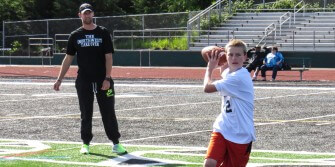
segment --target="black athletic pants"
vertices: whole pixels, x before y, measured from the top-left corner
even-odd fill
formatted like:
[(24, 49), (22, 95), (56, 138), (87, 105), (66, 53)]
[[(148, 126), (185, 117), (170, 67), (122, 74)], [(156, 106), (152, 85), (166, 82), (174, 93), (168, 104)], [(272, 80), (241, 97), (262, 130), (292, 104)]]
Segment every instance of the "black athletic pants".
[(118, 129), (118, 125), (115, 113), (115, 100), (114, 83), (115, 82), (111, 81), (110, 91), (105, 90), (101, 90), (102, 85), (102, 81), (100, 82), (93, 82), (87, 81), (78, 77), (75, 84), (77, 92), (81, 114), (81, 137), (84, 144), (89, 144), (93, 137), (92, 130), (93, 102), (94, 104), (94, 94), (96, 94), (97, 101), (99, 106), (105, 131), (109, 139), (115, 144), (119, 143), (120, 134)]

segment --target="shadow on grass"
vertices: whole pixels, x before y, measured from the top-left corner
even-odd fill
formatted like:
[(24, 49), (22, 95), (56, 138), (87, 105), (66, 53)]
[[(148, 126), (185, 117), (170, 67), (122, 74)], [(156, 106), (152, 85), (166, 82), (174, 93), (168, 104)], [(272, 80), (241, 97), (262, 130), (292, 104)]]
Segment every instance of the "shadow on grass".
[(96, 153), (90, 153), (90, 155), (92, 155), (101, 157), (105, 158), (110, 159), (116, 158), (118, 156), (113, 156), (107, 155)]

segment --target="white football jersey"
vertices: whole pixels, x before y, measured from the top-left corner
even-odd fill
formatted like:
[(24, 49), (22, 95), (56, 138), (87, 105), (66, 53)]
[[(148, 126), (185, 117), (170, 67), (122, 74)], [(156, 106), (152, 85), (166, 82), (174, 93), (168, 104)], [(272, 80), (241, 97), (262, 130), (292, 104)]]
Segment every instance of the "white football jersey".
[(255, 133), (254, 122), (253, 118), (254, 114), (254, 91), (253, 84), (251, 79), (250, 74), (244, 67), (234, 72), (230, 73), (228, 67), (222, 74), (222, 79), (214, 82), (215, 87), (222, 97), (221, 112), (214, 123), (213, 128), (213, 132), (220, 132), (224, 137), (226, 139), (232, 142), (240, 144), (246, 144), (256, 140)]

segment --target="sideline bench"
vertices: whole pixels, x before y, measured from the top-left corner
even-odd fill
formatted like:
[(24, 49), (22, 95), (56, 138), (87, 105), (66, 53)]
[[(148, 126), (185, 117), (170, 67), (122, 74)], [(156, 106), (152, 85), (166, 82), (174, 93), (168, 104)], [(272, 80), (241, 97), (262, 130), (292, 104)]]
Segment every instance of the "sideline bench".
[(284, 71), (298, 71), (300, 74), (300, 81), (302, 81), (303, 72), (310, 70), (307, 68), (292, 68), (289, 70), (280, 70), (277, 72)]
[(288, 57), (283, 59), (287, 62), (287, 64), (291, 66), (291, 69), (287, 70), (279, 70), (282, 71), (298, 71), (300, 75), (300, 81), (302, 81), (303, 72), (307, 71), (310, 69), (305, 67), (311, 67), (311, 60), (310, 58), (300, 57)]

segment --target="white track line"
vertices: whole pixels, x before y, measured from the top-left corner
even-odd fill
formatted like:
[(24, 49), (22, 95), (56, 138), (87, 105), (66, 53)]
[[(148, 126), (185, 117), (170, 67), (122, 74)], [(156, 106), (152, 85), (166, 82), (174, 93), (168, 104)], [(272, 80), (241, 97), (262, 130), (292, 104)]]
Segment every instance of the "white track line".
[(331, 114), (329, 115), (325, 115), (321, 116), (311, 117), (304, 118), (291, 120), (285, 120), (276, 122), (264, 123), (260, 123), (254, 126), (272, 125), (277, 124), (279, 124), (291, 122), (295, 122), (307, 120), (314, 119), (329, 117), (334, 117), (335, 115), (335, 114)]
[[(161, 84), (157, 83), (151, 84), (125, 84), (119, 83), (121, 84), (116, 83), (115, 86), (126, 87), (157, 87), (168, 88), (166, 87), (173, 88), (202, 88), (203, 86), (204, 85), (190, 84)], [(300, 86), (294, 87), (296, 86), (291, 87), (287, 86), (280, 87), (282, 86), (264, 86), (266, 87), (258, 86), (254, 86), (254, 89), (269, 89), (273, 90), (274, 89), (278, 90), (282, 89), (291, 90), (334, 90), (335, 92), (335, 88), (333, 87), (314, 87)], [(55, 83), (51, 82), (26, 82), (22, 81), (12, 82), (8, 82), (0, 81), (0, 85), (47, 85), (52, 85)], [(62, 83), (62, 86), (73, 86), (75, 85), (74, 82), (66, 82)]]
[(4, 100), (0, 101), (0, 103), (12, 102), (16, 102), (29, 101), (44, 100), (60, 99), (69, 98), (73, 98), (68, 96), (67, 96), (63, 96), (61, 97), (47, 98), (43, 98), (29, 99), (25, 99), (11, 100)]

